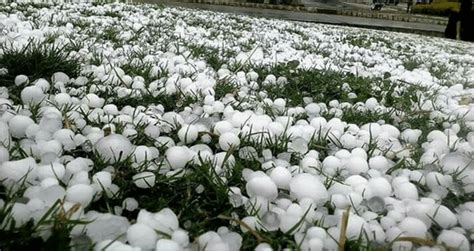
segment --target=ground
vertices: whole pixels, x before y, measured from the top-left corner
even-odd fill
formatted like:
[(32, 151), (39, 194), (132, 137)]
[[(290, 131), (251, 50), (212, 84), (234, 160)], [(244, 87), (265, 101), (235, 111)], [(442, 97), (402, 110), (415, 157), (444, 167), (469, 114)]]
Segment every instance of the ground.
[(473, 44), (426, 36), (253, 17), (155, 5), (95, 4), (64, 4), (53, 5), (13, 4), (0, 6), (0, 109), (0, 250), (65, 250), (72, 247), (100, 250), (279, 250), (284, 248), (307, 250), (335, 250), (339, 248), (369, 250), (428, 248), (469, 250), (473, 241), (474, 191), (474, 61)]

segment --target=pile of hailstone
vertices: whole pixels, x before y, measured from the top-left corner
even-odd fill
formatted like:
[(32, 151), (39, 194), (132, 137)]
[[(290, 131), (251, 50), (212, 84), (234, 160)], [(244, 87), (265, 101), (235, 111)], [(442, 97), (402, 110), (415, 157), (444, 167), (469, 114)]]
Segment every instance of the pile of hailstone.
[[(253, 249), (261, 251), (274, 249), (337, 250), (341, 240), (361, 247), (428, 250), (470, 250), (474, 237), (474, 62), (473, 45), (442, 39), (314, 24), (306, 24), (192, 10), (121, 4), (96, 5), (70, 4), (37, 6), (12, 4), (1, 6), (0, 21), (2, 27), (0, 57), (0, 78), (6, 78), (11, 70), (2, 66), (6, 51), (31, 47), (30, 41), (52, 43), (70, 51), (69, 56), (81, 64), (77, 76), (58, 71), (45, 76), (18, 73), (7, 85), (0, 87), (0, 212), (8, 212), (0, 222), (0, 233), (15, 233), (28, 224), (42, 224), (30, 235), (46, 241), (54, 234), (53, 223), (45, 223), (44, 217), (63, 217), (84, 222), (71, 227), (67, 236), (72, 244), (85, 237), (95, 250), (198, 250), (215, 251)], [(413, 103), (412, 107), (428, 114), (430, 119), (445, 119), (442, 127), (412, 128), (404, 126), (404, 110), (393, 113), (394, 124), (378, 121), (366, 123), (349, 123), (342, 119), (347, 108), (359, 109), (360, 115), (388, 111), (382, 100), (371, 98), (356, 104), (335, 100), (325, 103), (306, 96), (302, 105), (292, 106), (287, 97), (270, 98), (268, 90), (286, 85), (291, 79), (271, 74), (264, 76), (250, 69), (241, 68), (234, 72), (226, 65), (213, 69), (211, 59), (192, 54), (192, 49), (200, 48), (222, 48), (234, 53), (227, 61), (251, 65), (270, 65), (298, 60), (302, 68), (342, 70), (373, 78), (390, 71), (390, 81), (402, 81), (437, 91), (436, 95), (420, 94), (420, 104)], [(155, 188), (174, 178), (193, 177), (196, 167), (207, 168), (212, 185), (225, 187), (229, 215), (208, 215), (208, 220), (221, 219), (213, 229), (193, 229), (194, 222), (181, 222), (183, 208), (173, 208), (164, 204), (152, 209), (145, 206), (174, 197)], [(410, 57), (427, 58), (443, 66), (450, 73), (440, 80), (423, 65), (410, 71), (403, 66), (403, 60)], [(362, 38), (393, 39), (393, 45), (375, 41), (372, 48), (359, 47), (339, 37), (348, 33)], [(113, 41), (102, 36), (108, 26), (120, 26)], [(216, 90), (229, 81), (237, 88), (219, 96)], [(195, 189), (204, 194), (214, 188), (201, 185)], [(171, 97), (175, 106), (170, 108), (161, 102)], [(132, 71), (130, 65), (150, 69), (142, 72)], [(210, 203), (205, 196), (197, 196), (198, 203)], [(62, 213), (51, 214), (50, 208), (59, 206)], [(121, 196), (131, 189), (139, 192), (131, 196)], [(230, 181), (229, 173), (236, 173), (240, 179)], [(105, 200), (108, 208), (96, 206)], [(185, 97), (194, 100), (184, 104)], [(82, 43), (70, 46), (75, 40)]]

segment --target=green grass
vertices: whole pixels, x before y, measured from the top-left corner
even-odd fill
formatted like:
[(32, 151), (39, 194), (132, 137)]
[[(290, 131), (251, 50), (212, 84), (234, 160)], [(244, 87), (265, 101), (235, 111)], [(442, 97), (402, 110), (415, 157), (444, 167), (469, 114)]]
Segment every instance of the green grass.
[(5, 68), (8, 70), (8, 74), (0, 76), (0, 86), (5, 86), (9, 88), (11, 97), (15, 102), (19, 101), (19, 91), (22, 90), (14, 85), (14, 80), (17, 75), (25, 75), (29, 77), (30, 81), (40, 78), (45, 78), (49, 80), (54, 72), (63, 72), (72, 78), (77, 77), (79, 73), (80, 66), (80, 62), (70, 58), (69, 53), (65, 48), (46, 43), (41, 43), (37, 41), (31, 40), (22, 48), (13, 48), (7, 44), (0, 45), (0, 48), (4, 50), (4, 54), (0, 59), (0, 68)]

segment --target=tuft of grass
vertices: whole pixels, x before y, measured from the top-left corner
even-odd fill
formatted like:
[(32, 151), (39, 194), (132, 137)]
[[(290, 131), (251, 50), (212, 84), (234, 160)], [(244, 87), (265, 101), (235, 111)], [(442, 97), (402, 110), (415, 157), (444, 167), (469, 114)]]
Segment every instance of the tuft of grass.
[(0, 68), (6, 68), (9, 72), (5, 75), (0, 76), (0, 86), (4, 86), (8, 87), (14, 101), (19, 101), (19, 91), (20, 89), (15, 87), (14, 82), (15, 77), (22, 74), (28, 76), (31, 81), (40, 78), (50, 79), (53, 73), (58, 72), (63, 72), (73, 78), (78, 76), (80, 68), (80, 62), (69, 57), (69, 52), (65, 48), (52, 44), (44, 43), (33, 40), (31, 40), (22, 48), (15, 48), (6, 44), (0, 45), (0, 48), (3, 49), (4, 54), (0, 59)]

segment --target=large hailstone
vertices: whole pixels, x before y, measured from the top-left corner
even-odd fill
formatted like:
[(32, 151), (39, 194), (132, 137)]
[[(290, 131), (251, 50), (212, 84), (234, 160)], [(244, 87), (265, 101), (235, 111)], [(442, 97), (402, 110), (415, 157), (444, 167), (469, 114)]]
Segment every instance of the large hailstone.
[(328, 197), (328, 193), (325, 186), (321, 182), (317, 177), (311, 174), (306, 173), (302, 173), (297, 175), (293, 177), (289, 185), (291, 195), (296, 198), (300, 201), (305, 198), (309, 198), (313, 200), (316, 204), (322, 204), (327, 201)]
[(22, 138), (26, 136), (26, 129), (31, 125), (35, 123), (30, 117), (22, 115), (16, 115), (8, 121), (8, 123), (10, 130), (12, 136), (16, 138)]
[(187, 147), (181, 146), (175, 146), (167, 149), (165, 153), (166, 159), (172, 169), (181, 169), (185, 167), (188, 162), (192, 160), (193, 157), (190, 151)]
[(21, 92), (21, 99), (23, 104), (28, 105), (33, 105), (40, 104), (46, 97), (46, 96), (41, 88), (37, 86), (29, 86), (24, 88)]
[(125, 136), (118, 134), (114, 134), (104, 137), (97, 142), (94, 146), (95, 151), (99, 154), (100, 157), (112, 164), (124, 159), (131, 155), (134, 151), (135, 147)]
[(252, 196), (261, 196), (270, 200), (273, 200), (277, 198), (278, 194), (278, 190), (276, 185), (271, 178), (267, 176), (264, 174), (251, 178), (246, 185), (246, 189), (249, 195)]
[(145, 250), (151, 250), (156, 247), (155, 246), (158, 239), (158, 236), (154, 229), (153, 229), (146, 225), (145, 224), (135, 223), (136, 224), (130, 226), (127, 231), (127, 239), (128, 241), (132, 246), (139, 247)]

